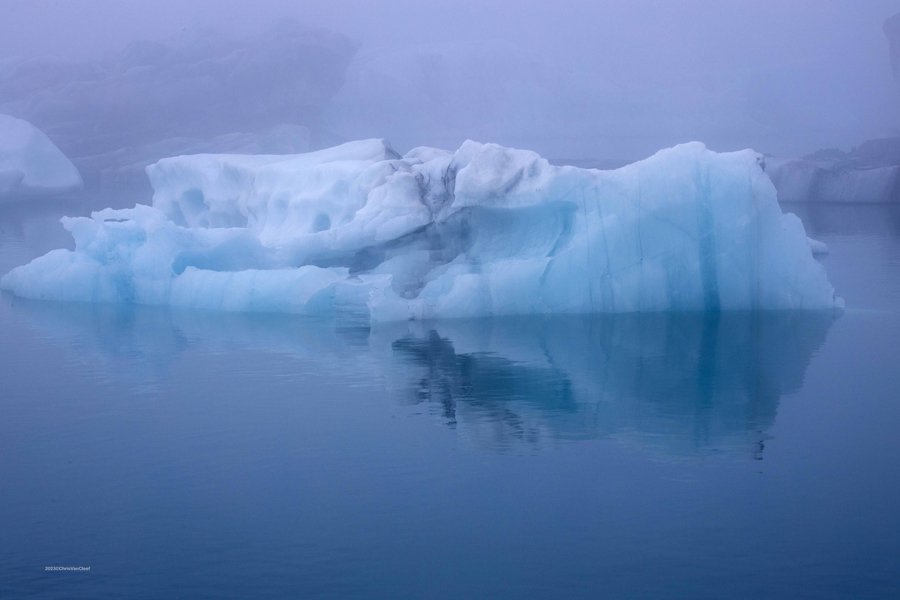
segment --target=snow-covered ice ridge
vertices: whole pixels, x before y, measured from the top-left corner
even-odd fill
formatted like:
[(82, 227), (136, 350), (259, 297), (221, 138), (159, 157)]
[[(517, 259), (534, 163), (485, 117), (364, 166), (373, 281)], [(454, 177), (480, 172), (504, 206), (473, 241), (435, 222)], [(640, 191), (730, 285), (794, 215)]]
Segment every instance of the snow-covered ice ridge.
[(78, 171), (65, 155), (61, 152), (45, 134), (26, 121), (0, 113), (0, 199), (29, 195), (65, 192), (80, 188), (82, 181)]
[(774, 188), (756, 152), (714, 153), (699, 143), (680, 145), (612, 172), (553, 165), (532, 152), (467, 141), (455, 152), (419, 147), (401, 157), (382, 140), (363, 140), (308, 154), (281, 156), (198, 155), (166, 158), (146, 169), (155, 191), (152, 206), (94, 212), (91, 216), (62, 219), (75, 240), (75, 251), (57, 249), (3, 276), (0, 287), (24, 297), (59, 300), (161, 304), (219, 310), (361, 315), (374, 321), (519, 314), (782, 309), (832, 309), (840, 304), (821, 264), (815, 260), (800, 219), (780, 211)]

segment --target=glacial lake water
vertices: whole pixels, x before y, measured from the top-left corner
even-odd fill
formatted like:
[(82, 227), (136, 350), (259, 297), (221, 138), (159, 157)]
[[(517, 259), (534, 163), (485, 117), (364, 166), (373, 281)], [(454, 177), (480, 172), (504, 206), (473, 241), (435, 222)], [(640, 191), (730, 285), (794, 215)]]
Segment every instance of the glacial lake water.
[[(899, 598), (900, 581), (900, 210), (896, 206), (785, 206), (801, 216), (810, 235), (830, 245), (824, 263), (848, 309), (838, 317), (814, 314), (670, 315), (403, 323), (369, 329), (270, 315), (241, 315), (23, 301), (3, 293), (0, 308), (0, 598)], [(0, 273), (70, 241), (56, 221), (64, 213), (85, 213), (84, 205), (34, 201), (0, 206)], [(81, 571), (46, 571), (47, 566), (91, 567)]]

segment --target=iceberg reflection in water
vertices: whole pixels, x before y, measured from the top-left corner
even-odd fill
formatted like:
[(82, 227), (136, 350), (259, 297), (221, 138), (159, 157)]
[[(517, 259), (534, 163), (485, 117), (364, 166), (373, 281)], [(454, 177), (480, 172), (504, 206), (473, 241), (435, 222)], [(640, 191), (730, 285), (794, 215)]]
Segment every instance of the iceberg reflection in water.
[[(402, 405), (419, 405), (478, 447), (503, 450), (561, 440), (578, 440), (611, 437), (629, 444), (676, 456), (728, 451), (763, 458), (768, 429), (774, 424), (781, 396), (800, 389), (808, 362), (824, 341), (834, 316), (827, 312), (765, 312), (713, 314), (662, 314), (462, 320), (389, 324), (372, 329), (280, 315), (242, 315), (100, 305), (54, 304), (14, 299), (6, 306), (42, 335), (76, 354), (76, 359), (112, 378), (123, 379), (134, 393), (155, 393), (173, 370), (202, 356), (212, 359), (194, 383), (202, 390), (204, 377), (214, 381), (217, 369), (232, 369), (236, 358), (248, 378), (290, 378), (301, 391), (312, 380), (366, 389), (371, 397), (388, 397), (387, 411)], [(277, 355), (288, 360), (267, 360)]]
[(394, 342), (394, 352), (419, 368), (411, 398), (439, 403), (447, 422), (486, 442), (505, 445), (547, 437), (579, 439), (612, 435), (674, 453), (745, 449), (761, 459), (767, 429), (774, 423), (780, 396), (799, 389), (811, 356), (822, 344), (833, 317), (815, 313), (762, 313), (755, 314), (614, 316), (601, 318), (445, 323), (422, 334), (405, 335)]

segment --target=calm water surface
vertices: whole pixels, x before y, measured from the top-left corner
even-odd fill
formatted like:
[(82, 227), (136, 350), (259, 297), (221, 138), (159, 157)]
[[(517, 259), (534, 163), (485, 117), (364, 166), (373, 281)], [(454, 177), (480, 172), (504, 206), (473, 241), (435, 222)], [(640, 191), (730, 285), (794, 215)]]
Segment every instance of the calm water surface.
[[(829, 243), (828, 274), (849, 307), (843, 315), (789, 314), (515, 319), (402, 324), (366, 329), (290, 318), (28, 302), (3, 294), (0, 306), (0, 598), (316, 598), (899, 598), (900, 586), (900, 209), (883, 207), (793, 206), (812, 236)], [(0, 206), (0, 273), (69, 240), (56, 219), (87, 210), (79, 203), (54, 202)], [(44, 572), (49, 565), (90, 567), (90, 572)]]

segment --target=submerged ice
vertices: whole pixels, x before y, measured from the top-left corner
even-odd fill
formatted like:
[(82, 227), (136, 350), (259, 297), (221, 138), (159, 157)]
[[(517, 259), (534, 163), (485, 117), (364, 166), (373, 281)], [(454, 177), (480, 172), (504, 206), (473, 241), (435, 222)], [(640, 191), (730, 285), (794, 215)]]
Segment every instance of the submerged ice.
[(359, 315), (377, 321), (514, 314), (782, 309), (831, 309), (839, 303), (797, 217), (782, 213), (760, 156), (750, 150), (716, 154), (698, 143), (681, 145), (612, 172), (553, 165), (532, 152), (467, 141), (455, 152), (421, 147), (400, 156), (381, 140), (364, 140), (313, 153), (285, 156), (196, 155), (163, 159), (147, 169), (155, 192), (151, 206), (94, 212), (91, 216), (62, 219), (75, 240), (75, 249), (53, 251), (5, 275), (0, 285), (20, 296), (45, 299), (171, 305), (220, 310)]

